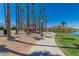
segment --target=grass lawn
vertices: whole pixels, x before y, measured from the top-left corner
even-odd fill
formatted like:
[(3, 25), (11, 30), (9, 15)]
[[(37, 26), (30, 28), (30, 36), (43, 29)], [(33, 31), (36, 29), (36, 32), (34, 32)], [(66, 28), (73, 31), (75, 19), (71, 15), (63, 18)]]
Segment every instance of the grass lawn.
[[(56, 31), (57, 36), (56, 37), (56, 41), (58, 45), (59, 45), (61, 49), (64, 53), (65, 55), (70, 56), (79, 56), (79, 36), (72, 36), (65, 33), (57, 33)], [(61, 46), (62, 46), (62, 47), (61, 48)]]
[[(3, 32), (5, 30), (1, 29), (0, 28), (0, 32)], [(15, 31), (17, 30), (11, 29), (11, 31)]]

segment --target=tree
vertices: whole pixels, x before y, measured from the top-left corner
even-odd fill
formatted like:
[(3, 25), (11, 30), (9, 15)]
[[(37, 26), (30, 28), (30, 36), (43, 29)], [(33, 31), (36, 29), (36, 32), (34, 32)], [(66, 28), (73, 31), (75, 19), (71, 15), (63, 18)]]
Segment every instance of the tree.
[(24, 11), (24, 7), (21, 6), (20, 8), (20, 12), (21, 24), (21, 28), (23, 31), (24, 27), (24, 20), (25, 18), (23, 13)]
[(16, 5), (17, 11), (17, 21), (16, 19), (17, 23), (17, 28), (18, 32), (17, 30), (18, 33), (21, 28), (21, 21), (20, 12), (20, 8), (19, 4)]
[(32, 20), (33, 32), (36, 32), (36, 17), (35, 12), (36, 14), (35, 7), (35, 3), (32, 3)]
[(64, 22), (62, 22), (59, 24), (63, 26), (60, 26), (64, 29), (61, 30), (65, 31), (64, 30), (66, 31), (64, 26), (67, 24)]
[(7, 35), (7, 31), (6, 24), (6, 4), (4, 4), (4, 14), (5, 20), (4, 31), (4, 35)]
[(42, 31), (45, 31), (45, 26), (44, 28), (45, 22), (45, 9), (46, 8), (42, 7), (42, 18), (43, 22), (42, 27)]
[(6, 5), (6, 13), (7, 13), (5, 21), (6, 21), (6, 25), (7, 31), (7, 39), (10, 40), (11, 40), (11, 36), (10, 27), (10, 6), (8, 2)]
[[(6, 4), (4, 2), (4, 13), (5, 21), (6, 19)], [(6, 21), (5, 22), (5, 29), (6, 27)]]
[(22, 30), (22, 13), (21, 8), (21, 4), (19, 4), (19, 29)]
[(39, 34), (41, 31), (41, 7), (39, 10), (39, 21), (38, 19), (39, 27)]
[(45, 16), (45, 26), (44, 24), (45, 28), (45, 31), (47, 31), (47, 22), (48, 16)]
[(17, 9), (18, 5), (16, 2), (16, 34), (18, 34), (18, 17), (17, 17), (18, 15), (17, 10), (18, 12), (18, 7)]
[(30, 8), (29, 10), (29, 5), (28, 2), (26, 7), (27, 9), (27, 17), (26, 21), (27, 25), (26, 24), (27, 28), (27, 35), (29, 35), (30, 31), (30, 16), (29, 12)]
[(61, 25), (65, 26), (67, 24), (65, 22), (61, 22)]

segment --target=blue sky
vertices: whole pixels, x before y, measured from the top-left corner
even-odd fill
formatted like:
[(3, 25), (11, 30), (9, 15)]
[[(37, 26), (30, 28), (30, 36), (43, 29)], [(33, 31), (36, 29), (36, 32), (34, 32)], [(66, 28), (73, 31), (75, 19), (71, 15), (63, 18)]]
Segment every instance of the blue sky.
[[(44, 5), (46, 9), (45, 13), (48, 17), (48, 27), (54, 26), (61, 23), (62, 22), (66, 22), (68, 26), (74, 27), (75, 28), (79, 28), (79, 4), (77, 3), (52, 3), (48, 4), (50, 3), (46, 3), (41, 5)], [(15, 8), (15, 4), (11, 4), (10, 9), (11, 9), (10, 13), (11, 12), (10, 16), (11, 15), (10, 19), (11, 17), (11, 24), (15, 25), (15, 20), (16, 22), (15, 16), (16, 18), (15, 13), (16, 13)], [(4, 13), (3, 4), (0, 4), (0, 23), (4, 23)], [(36, 9), (38, 9), (38, 6), (36, 6)], [(23, 6), (25, 7), (24, 3)], [(36, 5), (38, 5), (37, 3)], [(25, 11), (25, 13), (26, 13), (26, 12)]]

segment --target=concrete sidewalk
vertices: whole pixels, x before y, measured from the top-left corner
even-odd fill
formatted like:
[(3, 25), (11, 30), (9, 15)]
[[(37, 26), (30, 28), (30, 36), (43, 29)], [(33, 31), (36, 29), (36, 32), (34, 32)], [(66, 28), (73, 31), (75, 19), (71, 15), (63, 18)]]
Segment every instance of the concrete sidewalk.
[(55, 35), (57, 34), (50, 32), (46, 33), (43, 33), (47, 35), (43, 37), (44, 38), (40, 40), (35, 43), (35, 45), (33, 45), (33, 47), (29, 50), (27, 54), (30, 54), (34, 52), (40, 52), (38, 51), (45, 52), (43, 51), (51, 52), (49, 53), (55, 56), (57, 55), (58, 56), (64, 56), (63, 52), (58, 48), (60, 47), (57, 47), (57, 45), (55, 41)]

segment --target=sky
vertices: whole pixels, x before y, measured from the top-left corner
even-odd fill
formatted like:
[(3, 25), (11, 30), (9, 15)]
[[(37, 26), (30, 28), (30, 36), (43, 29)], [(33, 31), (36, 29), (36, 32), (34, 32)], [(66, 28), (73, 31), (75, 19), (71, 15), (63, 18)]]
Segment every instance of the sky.
[[(45, 3), (41, 4), (36, 4), (37, 6), (34, 8), (39, 9), (39, 6), (38, 5), (44, 5), (46, 10), (45, 11), (45, 15), (49, 16), (48, 17), (48, 23), (47, 21), (48, 25), (47, 23), (48, 27), (50, 27), (60, 24), (61, 22), (65, 22), (67, 25), (68, 26), (75, 28), (78, 28), (79, 30), (79, 3)], [(14, 25), (16, 24), (15, 20), (16, 22), (16, 13), (15, 9), (16, 11), (15, 7), (16, 9), (15, 4), (10, 4), (10, 14), (11, 24)], [(3, 23), (3, 25), (5, 21), (3, 20), (5, 20), (4, 17), (4, 11), (3, 4), (0, 4), (0, 23)], [(22, 7), (25, 7), (25, 4), (22, 4)], [(26, 13), (25, 11), (24, 14)]]

